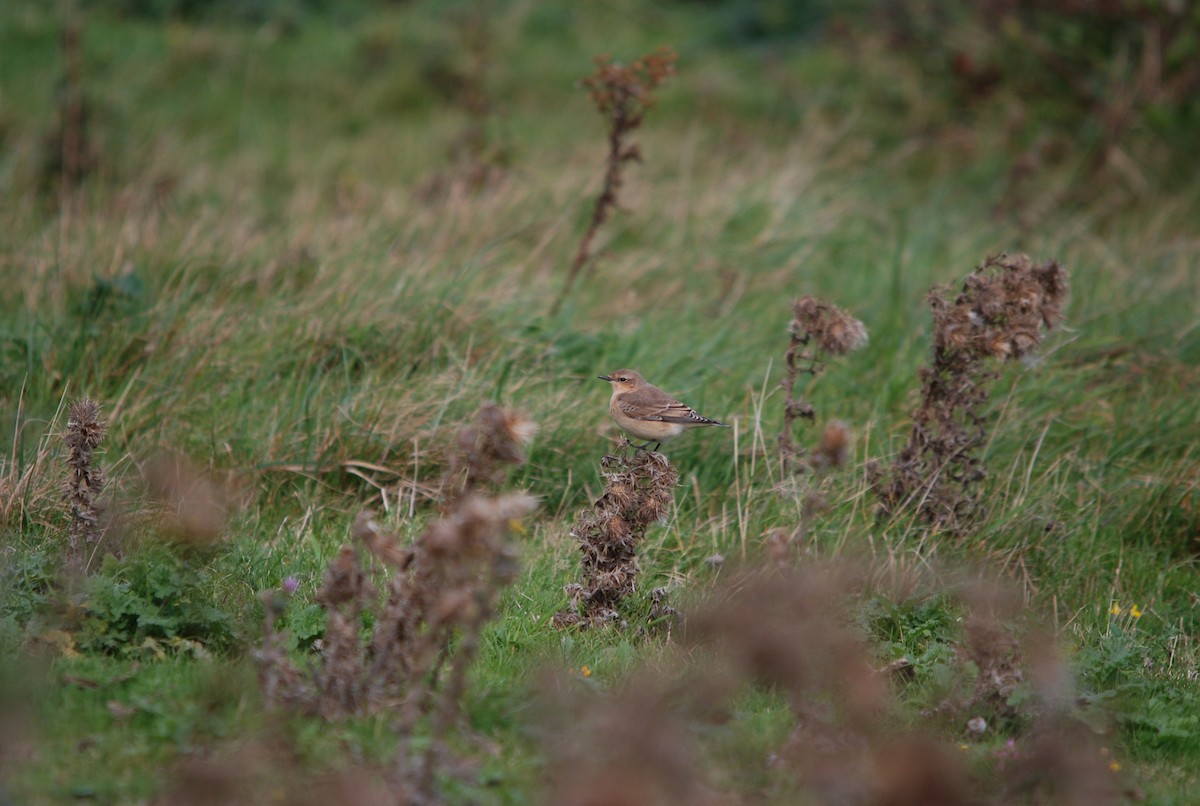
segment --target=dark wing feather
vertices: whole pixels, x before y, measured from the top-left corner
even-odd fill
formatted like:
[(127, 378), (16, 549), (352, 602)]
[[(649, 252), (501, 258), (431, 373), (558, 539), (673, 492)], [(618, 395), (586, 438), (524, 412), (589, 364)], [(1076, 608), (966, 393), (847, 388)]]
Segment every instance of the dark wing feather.
[(618, 401), (617, 405), (624, 414), (635, 419), (690, 425), (721, 424), (716, 421), (703, 417), (684, 404), (674, 400), (659, 400), (653, 401), (639, 400), (637, 395), (627, 395)]

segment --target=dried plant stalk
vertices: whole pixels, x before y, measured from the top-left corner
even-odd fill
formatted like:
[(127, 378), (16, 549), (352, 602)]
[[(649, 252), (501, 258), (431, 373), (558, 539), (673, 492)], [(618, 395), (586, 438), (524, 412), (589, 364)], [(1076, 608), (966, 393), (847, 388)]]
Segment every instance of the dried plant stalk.
[(590, 259), (592, 243), (599, 229), (618, 205), (618, 193), (623, 181), (623, 166), (630, 161), (642, 161), (639, 146), (630, 142), (631, 135), (641, 124), (647, 111), (656, 101), (653, 92), (675, 73), (676, 53), (668, 47), (663, 47), (638, 59), (628, 66), (612, 61), (610, 56), (596, 56), (597, 70), (582, 81), (597, 109), (606, 118), (609, 148), (603, 187), (594, 207), (590, 223), (580, 242), (563, 288), (551, 309), (552, 316), (557, 313)]
[(94, 452), (102, 442), (106, 429), (98, 402), (86, 397), (71, 405), (65, 439), (68, 449), (68, 474), (66, 494), (71, 516), (68, 537), (68, 555), (78, 560), (83, 544), (96, 544), (101, 538), (100, 518), (102, 511), (100, 498), (103, 488), (103, 473), (95, 463)]
[(638, 450), (630, 457), (623, 453), (607, 455), (601, 459), (601, 474), (605, 482), (604, 494), (590, 508), (579, 513), (571, 533), (579, 542), (582, 555), (582, 581), (568, 586), (574, 610), (557, 613), (553, 620), (559, 626), (604, 624), (620, 619), (619, 606), (622, 600), (634, 592), (639, 571), (637, 549), (650, 525), (662, 519), (668, 511), (679, 476), (664, 454)]
[[(815, 413), (811, 405), (796, 394), (796, 385), (800, 374), (815, 376), (822, 371), (824, 356), (840, 356), (865, 346), (868, 340), (866, 328), (861, 322), (835, 306), (806, 295), (793, 303), (793, 319), (790, 326), (791, 342), (785, 357), (786, 374), (782, 384), (785, 394), (783, 425), (777, 441), (784, 478), (800, 469), (804, 451), (796, 445), (793, 435), (795, 422), (800, 419), (815, 420)], [(829, 459), (841, 452), (831, 448), (827, 453)], [(830, 435), (829, 440), (835, 440), (837, 435)]]
[(941, 287), (933, 289), (928, 297), (934, 323), (932, 361), (920, 370), (922, 392), (909, 441), (886, 474), (876, 465), (870, 469), (872, 485), (881, 502), (881, 515), (888, 516), (903, 508), (910, 508), (925, 522), (951, 532), (961, 532), (981, 513), (977, 488), (987, 474), (978, 453), (986, 438), (987, 421), (982, 409), (988, 398), (987, 383), (997, 375), (988, 360), (1006, 361), (1024, 358), (1037, 348), (1045, 332), (1060, 322), (1068, 286), (1066, 272), (1055, 260), (1038, 266), (1024, 255), (990, 257), (969, 276), (952, 304)]
[[(282, 650), (286, 643), (274, 626), (287, 601), (283, 591), (266, 594), (267, 613), (264, 643), (258, 654), (261, 684), (268, 706), (286, 705), (330, 719), (398, 707), (400, 736), (407, 741), (427, 717), (433, 739), (418, 752), (404, 745), (393, 782), (406, 799), (436, 801), (435, 774), (448, 751), (443, 741), (459, 716), (468, 668), (477, 654), (480, 634), (497, 609), (502, 590), (513, 582), (518, 572), (515, 550), (507, 538), (513, 523), (536, 508), (536, 500), (522, 493), (491, 497), (469, 492), (457, 496), (452, 509), (407, 547), (368, 512), (359, 514), (351, 530), (356, 543), (393, 573), (372, 634), (367, 642), (361, 633), (362, 613), (379, 603), (356, 546), (344, 546), (329, 567), (317, 599), (328, 614), (319, 662), (305, 675)], [(463, 450), (454, 476), (467, 479), (466, 489), (503, 479), (499, 466), (524, 460), (520, 447), (533, 432), (526, 418), (485, 405), (476, 423), (461, 430), (457, 442)]]

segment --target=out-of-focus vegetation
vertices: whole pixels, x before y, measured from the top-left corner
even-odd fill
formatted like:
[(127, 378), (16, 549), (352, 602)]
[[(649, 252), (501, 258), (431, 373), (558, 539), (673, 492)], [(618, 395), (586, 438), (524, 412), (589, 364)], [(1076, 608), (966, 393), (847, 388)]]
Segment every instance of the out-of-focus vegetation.
[[(569, 801), (593, 790), (644, 799), (881, 802), (919, 784), (915, 802), (1190, 802), (1200, 767), (1196, 571), (1200, 542), (1200, 431), (1193, 398), (1200, 375), (1200, 166), (1195, 159), (1200, 10), (1173, 2), (552, 2), (84, 0), (0, 3), (0, 468), (0, 786), (16, 801), (184, 802), (202, 788), (235, 803), (306, 797), (374, 803), (413, 789), (458, 802)], [(995, 372), (969, 413), (971, 466), (972, 516), (952, 530), (920, 518), (910, 499), (881, 519), (867, 466), (894, 462), (920, 422), (922, 375), (948, 341), (926, 303), (949, 305), (974, 267), (1004, 251), (1062, 263), (1071, 278), (1061, 326)], [(619, 609), (584, 631), (552, 625), (581, 575), (579, 523), (619, 544), (643, 502), (600, 471), (616, 435), (597, 374), (625, 365), (732, 428), (682, 436), (665, 451), (679, 484), (622, 556)], [(678, 67), (638, 129), (638, 160), (623, 160), (619, 203), (594, 230), (588, 266), (553, 311), (594, 210), (611, 135), (580, 84), (600, 56), (625, 62), (668, 44)], [(537, 496), (537, 513), (495, 525), (474, 555), (457, 482), (492, 446), (468, 425), (489, 400), (540, 426), (523, 464), (486, 482)], [(264, 649), (283, 677), (344, 685), (336, 719), (269, 705), (254, 677)], [(423, 698), (401, 723), (364, 693), (355, 662), (381, 647), (408, 647), (389, 669)], [(827, 349), (800, 313), (833, 310), (855, 324), (853, 352)], [(68, 444), (80, 398), (96, 399), (106, 430), (86, 460)], [(329, 629), (337, 570), (353, 580), (354, 616)], [(379, 569), (344, 560), (368, 533), (388, 536)], [(460, 554), (504, 559), (503, 574), (481, 585)], [(415, 579), (427, 580), (420, 608), (399, 617)], [(376, 510), (377, 531), (351, 528), (364, 509)], [(373, 630), (392, 615), (409, 633)]]

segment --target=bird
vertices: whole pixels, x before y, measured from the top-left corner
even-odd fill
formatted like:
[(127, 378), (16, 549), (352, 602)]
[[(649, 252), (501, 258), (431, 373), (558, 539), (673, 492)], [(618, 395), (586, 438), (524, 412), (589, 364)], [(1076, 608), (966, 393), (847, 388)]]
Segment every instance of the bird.
[(647, 442), (636, 448), (642, 450), (653, 444), (656, 451), (663, 442), (677, 437), (690, 428), (706, 426), (730, 427), (723, 423), (703, 416), (646, 381), (638, 372), (628, 369), (620, 369), (610, 375), (597, 376), (602, 380), (609, 382), (612, 387), (609, 412), (617, 426), (628, 435)]

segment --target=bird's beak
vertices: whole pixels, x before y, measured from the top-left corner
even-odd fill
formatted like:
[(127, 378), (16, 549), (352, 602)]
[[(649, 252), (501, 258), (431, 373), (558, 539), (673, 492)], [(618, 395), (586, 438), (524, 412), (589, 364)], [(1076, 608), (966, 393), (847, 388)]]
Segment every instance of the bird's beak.
[(602, 376), (597, 376), (599, 379), (610, 382), (612, 381), (612, 378), (609, 376), (600, 375)]

